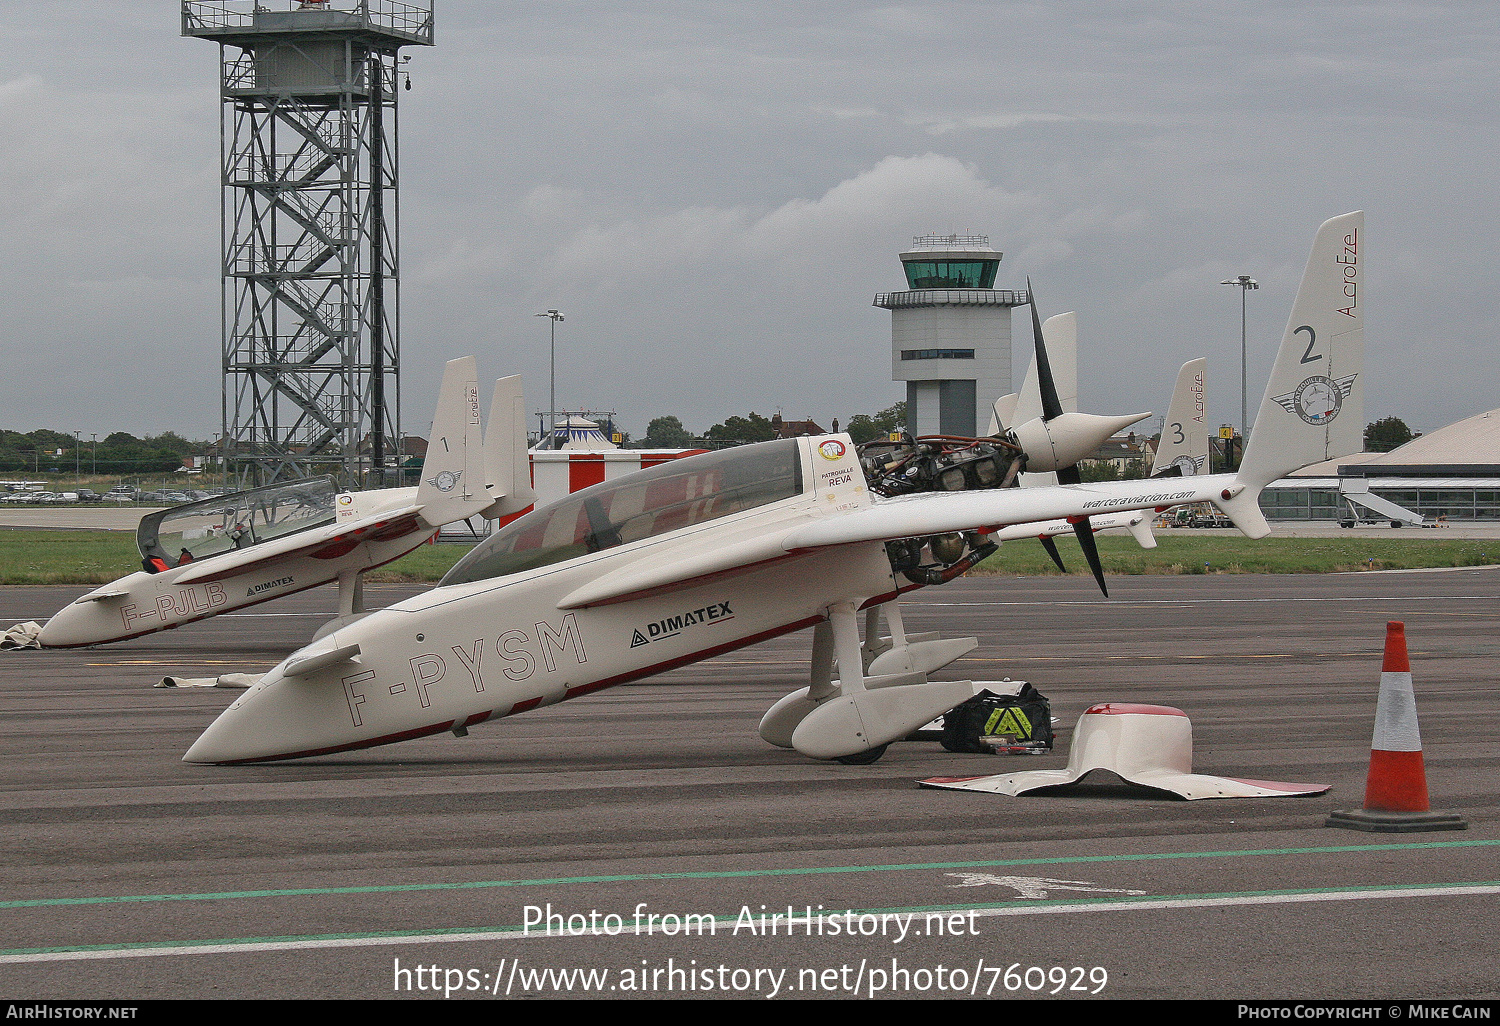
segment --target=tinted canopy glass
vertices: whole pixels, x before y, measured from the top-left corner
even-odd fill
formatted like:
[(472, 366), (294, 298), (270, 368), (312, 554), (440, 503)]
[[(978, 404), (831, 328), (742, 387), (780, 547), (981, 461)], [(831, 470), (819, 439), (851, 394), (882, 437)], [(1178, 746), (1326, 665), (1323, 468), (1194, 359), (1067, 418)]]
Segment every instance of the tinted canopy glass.
[(583, 490), (512, 522), (473, 550), (443, 578), (440, 587), (505, 576), (703, 523), (799, 495), (802, 491), (800, 446), (794, 438), (723, 450), (680, 459)]
[(236, 548), (244, 548), (276, 538), (333, 522), (336, 515), (334, 502), (337, 490), (332, 478), (326, 476), (267, 486), (168, 509), (143, 517), (137, 532), (137, 544), (143, 558), (157, 557), (171, 564), (199, 559)]

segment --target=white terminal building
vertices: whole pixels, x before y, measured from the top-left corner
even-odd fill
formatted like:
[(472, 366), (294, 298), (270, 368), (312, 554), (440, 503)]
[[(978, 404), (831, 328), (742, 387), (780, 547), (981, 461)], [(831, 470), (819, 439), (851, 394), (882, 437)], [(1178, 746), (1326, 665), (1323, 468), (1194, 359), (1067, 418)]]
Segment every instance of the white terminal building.
[(986, 236), (932, 235), (916, 237), (910, 250), (899, 254), (908, 286), (906, 291), (876, 294), (872, 305), (892, 311), (892, 380), (907, 382), (907, 429), (915, 435), (940, 434), (974, 437), (987, 427), (995, 399), (1012, 391), (1011, 346), (1011, 308), (1030, 301), (1025, 290), (997, 290), (993, 286), (1002, 254), (991, 247)]

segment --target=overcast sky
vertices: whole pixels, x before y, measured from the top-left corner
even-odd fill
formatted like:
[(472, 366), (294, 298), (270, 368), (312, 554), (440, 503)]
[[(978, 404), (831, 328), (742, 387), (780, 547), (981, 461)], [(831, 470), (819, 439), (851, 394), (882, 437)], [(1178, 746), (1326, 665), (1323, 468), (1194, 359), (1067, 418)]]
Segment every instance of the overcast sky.
[[(1043, 315), (1078, 310), (1082, 410), (1099, 413), (1162, 411), (1178, 365), (1207, 355), (1212, 421), (1239, 421), (1239, 291), (1218, 282), (1244, 272), (1263, 283), (1249, 298), (1251, 407), (1257, 404), (1315, 228), (1329, 216), (1364, 208), (1370, 242), (1366, 420), (1395, 414), (1424, 431), (1497, 406), (1496, 170), (1500, 165), (1500, 5), (1484, 2), (1190, 2), (869, 4), (854, 2), (466, 2), (439, 3), (436, 47), (408, 49), (413, 90), (401, 93), (404, 429), (425, 435), (443, 359), (476, 354), (484, 377), (523, 372), (533, 410), (547, 391), (547, 307), (565, 311), (558, 333), (560, 406), (616, 409), (627, 431), (670, 412), (695, 431), (745, 411), (841, 421), (905, 398), (890, 376), (890, 316), (871, 297), (904, 287), (897, 255), (918, 233), (980, 233), (1005, 254), (996, 287), (1035, 285)], [(219, 428), (218, 48), (180, 35), (179, 5), (169, 0), (33, 1), (0, 6), (0, 427), (214, 436)]]

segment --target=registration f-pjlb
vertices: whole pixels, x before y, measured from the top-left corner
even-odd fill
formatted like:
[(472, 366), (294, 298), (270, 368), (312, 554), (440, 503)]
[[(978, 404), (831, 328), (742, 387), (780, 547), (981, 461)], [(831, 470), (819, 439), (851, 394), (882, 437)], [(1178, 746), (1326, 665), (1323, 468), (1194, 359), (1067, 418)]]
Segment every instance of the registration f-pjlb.
[[(1039, 343), (1043, 414), (986, 447), (979, 442), (940, 454), (932, 489), (889, 496), (926, 449), (861, 460), (847, 435), (781, 440), (690, 457), (589, 488), (514, 521), (480, 544), (433, 590), (340, 627), (289, 657), (226, 709), (184, 756), (193, 763), (245, 763), (348, 751), (449, 731), (461, 736), (477, 724), (563, 701), (811, 626), (815, 628), (810, 684), (777, 702), (761, 721), (763, 738), (814, 758), (869, 762), (887, 745), (975, 694), (974, 682), (929, 677), (976, 645), (976, 641), (905, 633), (896, 599), (903, 591), (951, 579), (993, 548), (989, 535), (1011, 525), (1070, 518), (1092, 554), (1090, 516), (1211, 501), (1253, 539), (1270, 533), (1256, 500), (1263, 486), (1302, 466), (1358, 450), (1361, 439), (1363, 216), (1356, 212), (1326, 222), (1317, 237), (1242, 467), (1237, 474), (1011, 489), (1018, 472), (1065, 471), (1116, 430), (1139, 419), (1094, 417), (1061, 411)], [(882, 613), (891, 633), (876, 631)]]
[(43, 647), (78, 647), (120, 641), (175, 627), (336, 581), (340, 591), (340, 623), (362, 615), (362, 573), (396, 559), (432, 539), (441, 526), (474, 516), (499, 517), (525, 509), (533, 500), (529, 474), (515, 474), (516, 458), (510, 449), (525, 426), (519, 377), (498, 381), (490, 413), (492, 433), (481, 451), (479, 394), (473, 358), (447, 364), (421, 483), (412, 487), (341, 493), (328, 476), (287, 482), (154, 512), (143, 518), (136, 534), (144, 569), (84, 595), (49, 619), (37, 639)]

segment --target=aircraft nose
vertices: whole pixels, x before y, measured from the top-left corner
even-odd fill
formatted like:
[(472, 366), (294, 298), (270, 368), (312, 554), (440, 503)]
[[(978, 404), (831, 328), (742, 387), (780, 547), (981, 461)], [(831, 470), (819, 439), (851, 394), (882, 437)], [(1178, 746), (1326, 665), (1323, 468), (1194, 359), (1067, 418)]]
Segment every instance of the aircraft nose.
[(365, 719), (359, 693), (351, 703), (338, 671), (284, 677), (277, 667), (230, 705), (203, 733), (182, 757), (184, 762), (218, 764), (298, 758), (356, 747), (373, 733)]
[(43, 648), (55, 648), (74, 647), (98, 643), (107, 639), (99, 629), (98, 618), (87, 606), (70, 605), (60, 610), (45, 622), (37, 638)]
[(328, 634), (288, 657), (222, 712), (185, 753), (184, 762), (223, 764), (302, 758), (367, 747), (448, 728), (451, 721), (413, 732), (411, 723), (379, 702), (382, 694), (404, 695), (411, 685), (401, 684), (398, 666), (382, 648), (381, 638), (390, 634), (390, 624), (377, 612), (347, 629)]
[(184, 763), (221, 764), (291, 756), (300, 750), (297, 733), (289, 722), (292, 714), (285, 693), (290, 683), (273, 670), (220, 714), (190, 747), (183, 757)]
[(243, 729), (254, 714), (246, 714), (244, 710), (252, 701), (254, 694), (266, 684), (268, 678), (263, 678), (251, 690), (240, 696), (212, 722), (182, 757), (182, 761), (190, 763), (212, 764), (238, 761), (254, 757), (254, 738)]

